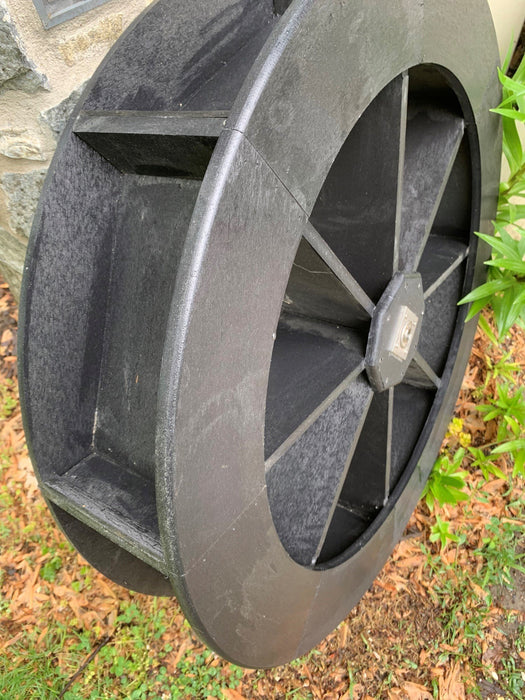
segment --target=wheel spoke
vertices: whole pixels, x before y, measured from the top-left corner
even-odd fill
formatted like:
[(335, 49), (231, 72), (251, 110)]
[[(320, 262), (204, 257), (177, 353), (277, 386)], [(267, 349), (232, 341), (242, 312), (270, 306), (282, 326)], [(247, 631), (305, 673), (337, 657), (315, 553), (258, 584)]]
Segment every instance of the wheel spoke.
[(396, 206), (398, 199), (398, 181), (405, 125), (403, 119), (406, 96), (406, 76), (399, 76), (381, 92), (355, 125), (333, 164), (312, 213), (311, 222), (352, 276), (375, 304), (378, 300), (394, 273)]
[(355, 300), (366, 310), (369, 315), (372, 315), (374, 308), (374, 304), (355, 279), (341, 261), (330, 248), (326, 242), (320, 235), (312, 225), (308, 223), (303, 234), (304, 237), (317, 254), (326, 264), (345, 287)]
[(400, 477), (406, 469), (410, 459), (418, 459), (418, 442), (421, 446), (426, 441), (426, 437), (422, 435), (426, 421), (433, 403), (435, 393), (422, 389), (402, 384), (394, 388), (392, 432), (392, 445), (390, 479), (390, 492), (394, 489)]
[(316, 563), (322, 564), (345, 550), (369, 525), (387, 500), (390, 486), (390, 476), (393, 406), (394, 389), (374, 395), (353, 454), (331, 519), (327, 524), (316, 553)]
[(430, 235), (418, 268), (422, 278), (425, 299), (431, 296), (438, 287), (445, 282), (448, 278), (467, 257), (470, 249), (464, 243), (457, 239), (434, 235)]
[(443, 372), (456, 322), (457, 312), (457, 302), (462, 296), (465, 261), (454, 268), (442, 283), (425, 299), (425, 309), (418, 349), (422, 357), (424, 357), (436, 375), (441, 376)]
[(97, 112), (81, 112), (75, 123), (74, 130), (78, 136), (118, 169), (123, 172), (145, 175), (159, 175), (177, 177), (203, 178), (218, 138), (228, 117), (228, 112), (141, 112), (133, 111)]
[[(330, 259), (329, 249), (323, 251), (325, 260), (320, 256), (304, 236), (300, 242), (290, 275), (284, 298), (283, 311), (350, 327), (360, 325), (370, 319), (370, 308), (371, 302), (361, 291), (356, 283), (352, 292), (348, 288), (353, 281), (349, 273), (345, 275), (343, 265), (337, 265), (337, 258)], [(333, 265), (329, 267), (325, 261), (327, 257)], [(339, 275), (334, 274), (333, 267), (338, 268)], [(341, 277), (345, 280), (346, 284), (342, 284)], [(366, 312), (363, 303), (368, 307)]]
[(421, 388), (432, 389), (438, 389), (441, 385), (441, 379), (439, 378), (419, 352), (418, 351), (409, 367), (404, 379), (404, 383)]
[(293, 435), (298, 436), (306, 429), (325, 399), (331, 396), (336, 399), (341, 384), (361, 371), (364, 360), (364, 339), (356, 332), (306, 318), (285, 315), (281, 317), (274, 345), (267, 392), (265, 427), (265, 457), (270, 465), (277, 461), (274, 452)]
[(415, 100), (410, 100), (408, 109), (401, 223), (400, 258), (400, 270), (411, 271), (416, 269), (431, 229), (448, 180), (463, 136), (464, 126), (463, 120), (448, 112)]
[[(265, 460), (265, 471), (268, 472), (273, 466), (297, 441), (326, 410), (356, 379), (362, 372), (364, 368), (364, 363), (362, 363), (350, 374), (332, 391), (328, 395), (277, 447)], [(272, 445), (266, 436), (265, 454), (270, 452)], [(267, 417), (270, 412), (267, 406)], [(281, 435), (286, 431), (282, 430)], [(273, 443), (277, 443), (276, 438)]]
[(397, 194), (396, 203), (394, 245), (393, 258), (393, 273), (395, 274), (399, 269), (399, 261), (402, 233), (402, 209), (406, 152), (407, 123), (408, 109), (409, 81), (408, 73), (404, 72), (403, 77), (401, 103), (400, 136), (397, 184)]
[(314, 563), (320, 540), (335, 507), (341, 483), (345, 476), (353, 449), (357, 442), (372, 396), (372, 391), (363, 376), (359, 376), (327, 407), (315, 421), (273, 465), (267, 473), (268, 495), (276, 528), (286, 549), (297, 562), (307, 565)]
[(347, 508), (364, 509), (379, 508), (383, 506), (388, 495), (388, 489), (390, 466), (391, 432), (393, 389), (374, 395), (363, 429), (360, 436), (347, 477), (340, 496), (340, 500)]

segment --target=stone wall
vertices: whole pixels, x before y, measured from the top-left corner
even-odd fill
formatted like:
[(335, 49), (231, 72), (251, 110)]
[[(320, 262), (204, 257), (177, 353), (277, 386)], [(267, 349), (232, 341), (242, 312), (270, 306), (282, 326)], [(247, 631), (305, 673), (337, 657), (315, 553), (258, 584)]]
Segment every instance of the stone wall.
[[(152, 0), (112, 0), (86, 13), (47, 30), (43, 27), (32, 0), (0, 0), (0, 274), (8, 281), (14, 293), (18, 297), (27, 240), (42, 184), (60, 133), (83, 88), (110, 47), (130, 23)], [(512, 36), (517, 39), (525, 13), (525, 0), (489, 0), (494, 14), (501, 51), (505, 52)]]
[(80, 94), (82, 87), (92, 74), (110, 47), (130, 23), (153, 0), (113, 0), (73, 19), (47, 30), (43, 26), (32, 0), (0, 0), (0, 273), (9, 283), (14, 293), (18, 296), (27, 241), (43, 181), (61, 131)]

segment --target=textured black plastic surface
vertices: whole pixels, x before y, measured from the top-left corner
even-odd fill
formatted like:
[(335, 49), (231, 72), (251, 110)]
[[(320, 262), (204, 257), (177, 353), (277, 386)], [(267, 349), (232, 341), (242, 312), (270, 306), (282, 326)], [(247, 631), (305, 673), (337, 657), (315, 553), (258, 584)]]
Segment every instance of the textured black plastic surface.
[(96, 528), (103, 521), (106, 525), (104, 535), (114, 542), (163, 573), (167, 573), (165, 567), (160, 541), (154, 486), (152, 481), (123, 468), (105, 458), (93, 453), (89, 457), (73, 467), (61, 478), (47, 480), (43, 486), (44, 495), (71, 515)]
[(364, 379), (359, 379), (339, 395), (322, 414), (294, 443), (290, 448), (270, 469), (267, 476), (268, 496), (272, 505), (272, 514), (276, 528), (282, 542), (295, 561), (304, 565), (315, 563), (317, 551), (325, 528), (330, 519), (330, 512), (351, 458), (351, 446), (359, 432), (372, 396), (372, 391)]
[(188, 178), (203, 178), (218, 138), (228, 116), (228, 112), (164, 113), (131, 111), (105, 112), (81, 112), (75, 123), (74, 132), (120, 171), (142, 175)]

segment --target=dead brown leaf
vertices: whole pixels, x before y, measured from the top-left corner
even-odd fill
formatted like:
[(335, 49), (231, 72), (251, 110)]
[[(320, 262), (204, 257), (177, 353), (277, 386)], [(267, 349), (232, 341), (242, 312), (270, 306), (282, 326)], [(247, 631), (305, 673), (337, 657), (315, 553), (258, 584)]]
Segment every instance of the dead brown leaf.
[(439, 678), (439, 700), (465, 700), (466, 696), (465, 685), (461, 679), (462, 671), (460, 664), (454, 662), (443, 677)]
[(245, 697), (233, 689), (222, 689), (221, 691), (224, 696), (225, 696), (227, 700), (246, 700)]

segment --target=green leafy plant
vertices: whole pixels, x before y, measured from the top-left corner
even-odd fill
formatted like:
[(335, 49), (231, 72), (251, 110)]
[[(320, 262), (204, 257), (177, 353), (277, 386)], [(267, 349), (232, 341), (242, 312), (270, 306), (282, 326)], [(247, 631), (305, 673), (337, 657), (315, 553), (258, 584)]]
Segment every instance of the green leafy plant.
[[(525, 387), (516, 387), (513, 377), (510, 381), (497, 381), (495, 396), (487, 398), (487, 403), (476, 406), (477, 410), (482, 414), (486, 422), (493, 420), (497, 425), (496, 440), (489, 444), (478, 446), (470, 445), (470, 435), (464, 432), (462, 420), (455, 418), (451, 421), (446, 437), (453, 438), (461, 447), (451, 454), (442, 454), (436, 462), (424, 490), (423, 495), (430, 510), (433, 510), (436, 502), (440, 505), (455, 504), (469, 498), (466, 488), (466, 479), (468, 472), (461, 469), (464, 460), (473, 469), (479, 469), (486, 481), (493, 477), (504, 479), (508, 477), (496, 463), (498, 456), (506, 454), (513, 464), (512, 478), (520, 475), (525, 477)], [(506, 371), (502, 371), (499, 376), (506, 376)]]
[(62, 566), (62, 560), (57, 554), (50, 559), (44, 563), (40, 571), (41, 578), (50, 583), (56, 582), (55, 581), (58, 573)]
[(437, 514), (436, 516), (436, 523), (431, 526), (431, 533), (429, 538), (431, 542), (440, 542), (441, 549), (445, 548), (449, 542), (454, 542), (459, 544), (461, 542), (462, 538), (450, 531), (450, 523), (441, 519)]
[(466, 491), (466, 483), (465, 479), (469, 473), (461, 469), (462, 462), (465, 454), (465, 448), (461, 448), (456, 451), (451, 460), (448, 455), (444, 454), (439, 457), (427, 482), (424, 490), (423, 495), (430, 510), (433, 510), (436, 502), (441, 505), (448, 504), (454, 505), (461, 501), (466, 501), (469, 497)]
[[(490, 455), (508, 454), (513, 462), (513, 478), (518, 475), (525, 476), (525, 387), (515, 387), (510, 383), (506, 382), (496, 385), (496, 395), (489, 403), (478, 406), (478, 410), (483, 414), (485, 421), (496, 420), (498, 424), (497, 431), (497, 442), (492, 447)], [(475, 456), (480, 457), (479, 453)]]
[[(503, 67), (499, 71), (503, 99), (499, 106), (491, 111), (501, 116), (503, 129), (503, 150), (510, 169), (508, 180), (500, 185), (497, 217), (494, 223), (495, 236), (478, 233), (479, 238), (486, 242), (492, 249), (492, 257), (486, 263), (489, 268), (488, 281), (463, 298), (460, 303), (473, 303), (466, 319), (472, 318), (483, 308), (490, 305), (493, 310), (499, 337), (503, 338), (514, 324), (525, 325), (525, 230), (519, 223), (525, 216), (525, 204), (520, 202), (521, 198), (525, 198), (525, 154), (517, 124), (525, 121), (525, 60), (523, 60), (512, 78), (506, 75), (511, 56), (510, 50)], [(487, 326), (486, 322), (482, 321), (482, 325)]]
[(512, 352), (509, 351), (496, 361), (487, 355), (486, 359), (487, 371), (485, 381), (483, 387), (486, 389), (491, 380), (504, 380), (515, 385), (517, 376), (521, 370), (519, 363), (512, 361)]
[(207, 650), (199, 654), (188, 652), (177, 665), (177, 675), (170, 687), (172, 698), (209, 697), (224, 698), (223, 689), (237, 687), (243, 674), (242, 669), (230, 664), (230, 674), (228, 678), (221, 673), (221, 669), (213, 664), (214, 654)]
[(495, 454), (510, 453), (514, 463), (512, 476), (514, 477), (518, 475), (525, 476), (525, 439), (521, 438), (522, 439), (511, 440), (503, 443), (495, 448), (492, 453)]
[[(498, 340), (485, 316), (480, 315), (479, 324), (491, 343), (496, 345), (503, 340), (514, 324), (525, 327), (525, 229), (520, 223), (525, 217), (525, 152), (518, 127), (518, 122), (525, 122), (525, 58), (512, 78), (506, 75), (511, 56), (510, 50), (499, 76), (502, 87), (502, 102), (493, 112), (501, 116), (503, 129), (503, 150), (509, 166), (509, 178), (500, 185), (498, 206), (493, 236), (477, 233), (478, 237), (491, 248), (491, 257), (486, 263), (488, 270), (487, 282), (471, 292), (458, 303), (471, 303), (467, 321), (486, 307), (492, 307)], [(525, 475), (525, 388), (516, 384), (520, 366), (511, 360), (511, 352), (506, 352), (497, 362), (487, 357), (485, 383), (478, 393), (485, 397), (485, 403), (477, 407), (486, 422), (495, 421), (497, 434), (493, 443), (482, 445), (472, 444), (471, 435), (464, 432), (462, 420), (454, 418), (449, 427), (447, 449), (436, 461), (423, 495), (430, 510), (434, 511), (436, 505), (455, 504), (470, 499), (466, 481), (468, 474), (461, 466), (469, 463), (471, 469), (479, 469), (487, 482), (492, 478), (507, 479), (507, 475), (496, 462), (504, 454), (513, 465), (512, 478)], [(515, 546), (509, 545), (505, 558), (501, 556), (501, 541), (509, 538), (509, 524), (493, 519), (488, 527), (489, 535), (477, 553), (485, 562), (481, 586), (485, 590), (496, 581), (510, 586), (512, 570), (523, 571), (521, 556), (517, 557)], [(436, 513), (434, 522), (430, 527), (430, 541), (439, 544), (442, 551), (452, 542), (459, 546), (465, 542), (465, 537), (452, 531), (450, 524)], [(516, 680), (511, 659), (507, 670), (509, 678)], [(452, 607), (455, 619), (462, 606), (458, 604)], [(487, 396), (487, 390), (495, 384), (494, 396)], [(516, 688), (522, 689), (517, 678)]]
[(506, 687), (513, 697), (519, 700), (524, 697), (525, 687), (525, 673), (518, 667), (514, 658), (512, 656), (502, 659), (503, 672), (500, 674), (505, 680)]
[(496, 396), (487, 404), (482, 404), (477, 406), (477, 410), (483, 414), (486, 421), (493, 420), (498, 420), (498, 441), (505, 439), (508, 434), (508, 427), (516, 434), (519, 433), (521, 426), (525, 425), (525, 387), (520, 387), (516, 390), (510, 383), (499, 383), (496, 388)]
[[(510, 48), (503, 66), (498, 72), (502, 88), (502, 103), (492, 111), (501, 116), (503, 131), (503, 151), (509, 166), (509, 178), (500, 185), (497, 215), (494, 225), (494, 235), (477, 234), (491, 249), (491, 259), (486, 262), (489, 269), (487, 282), (474, 290), (459, 302), (472, 304), (466, 319), (472, 318), (488, 305), (492, 308), (499, 338), (503, 339), (515, 323), (525, 328), (525, 229), (519, 223), (525, 216), (525, 151), (518, 126), (518, 122), (525, 122), (525, 59), (523, 59), (513, 77), (506, 76), (512, 53)], [(487, 388), (491, 380), (497, 380), (496, 394), (489, 402), (478, 407), (486, 421), (495, 420), (497, 424), (497, 439), (495, 443), (483, 446), (470, 445), (468, 438), (452, 420), (448, 433), (454, 435), (461, 447), (451, 458), (444, 454), (438, 459), (424, 493), (428, 506), (432, 509), (436, 501), (442, 505), (466, 499), (464, 475), (459, 468), (467, 450), (472, 467), (480, 469), (485, 479), (495, 476), (500, 479), (506, 477), (493, 458), (507, 453), (513, 462), (513, 476), (525, 476), (525, 391), (523, 387), (515, 388), (515, 376), (520, 368), (518, 364), (509, 361), (510, 352), (496, 362), (487, 357), (487, 373), (483, 390)], [(487, 320), (481, 315), (479, 324), (492, 342), (498, 342)]]
[(484, 559), (483, 576), (480, 582), (484, 590), (489, 586), (501, 585), (513, 588), (513, 578), (512, 573), (518, 571), (525, 574), (525, 568), (523, 564), (525, 554), (520, 553), (520, 545), (523, 541), (523, 533), (521, 523), (507, 519), (503, 520), (494, 516), (487, 525), (487, 537), (483, 538), (482, 546), (474, 552)]
[(471, 466), (474, 469), (479, 469), (482, 473), (485, 480), (489, 480), (493, 476), (500, 478), (505, 479), (506, 475), (502, 471), (491, 458), (491, 453), (486, 453), (481, 447), (469, 447), (469, 453), (472, 459)]
[[(512, 655), (509, 654), (502, 658), (501, 663), (502, 667), (498, 675), (500, 680), (511, 694), (516, 700), (521, 700), (525, 694), (525, 673), (521, 659), (521, 655), (518, 659), (518, 664)], [(521, 625), (521, 631), (516, 641), (516, 649), (518, 653), (523, 651), (525, 647), (525, 625)], [(513, 622), (519, 624), (519, 620), (511, 620)]]

